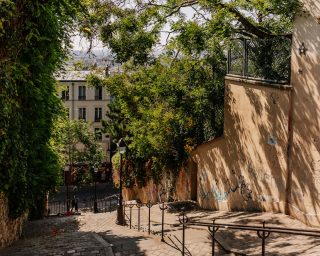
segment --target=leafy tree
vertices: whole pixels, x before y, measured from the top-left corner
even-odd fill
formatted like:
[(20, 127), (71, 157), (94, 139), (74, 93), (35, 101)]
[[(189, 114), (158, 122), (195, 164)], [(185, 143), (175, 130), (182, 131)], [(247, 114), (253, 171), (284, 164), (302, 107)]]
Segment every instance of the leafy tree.
[[(274, 0), (255, 0), (251, 1), (241, 0), (233, 0), (229, 1), (215, 0), (208, 1), (200, 0), (167, 0), (163, 1), (157, 0), (130, 1), (122, 0), (106, 1), (102, 0), (88, 0), (87, 4), (90, 11), (81, 25), (83, 34), (90, 39), (99, 36), (106, 45), (111, 48), (119, 62), (125, 62), (131, 59), (137, 64), (142, 64), (153, 60), (154, 46), (161, 43), (161, 34), (167, 34), (166, 44), (171, 42), (174, 37), (182, 44), (184, 49), (193, 50), (197, 52), (205, 51), (209, 44), (227, 42), (226, 38), (241, 36), (261, 38), (270, 38), (282, 35), (290, 37), (293, 17), (300, 8), (299, 0), (288, 0), (284, 1)], [(193, 14), (192, 19), (185, 13)]]
[(79, 1), (75, 0), (30, 1), (26, 0), (2, 0), (0, 4), (0, 139), (0, 190), (4, 192), (9, 199), (10, 217), (17, 217), (28, 208), (32, 208), (31, 212), (37, 217), (42, 214), (43, 200), (46, 191), (56, 184), (61, 167), (56, 150), (50, 142), (55, 121), (63, 113), (62, 106), (55, 89), (54, 73), (61, 65), (65, 57), (70, 44), (70, 33), (74, 27), (74, 22), (78, 11)]
[[(198, 145), (220, 134), (222, 130), (222, 121), (223, 89), (221, 82), (223, 71), (218, 80), (218, 72), (213, 72), (212, 68), (204, 60), (201, 66), (197, 60), (186, 58), (176, 60), (169, 65), (170, 58), (163, 56), (152, 65), (113, 76), (103, 81), (109, 92), (115, 97), (109, 106), (108, 121), (104, 122), (105, 129), (116, 142), (123, 136), (128, 145), (128, 152), (126, 156), (128, 163), (126, 174), (129, 181), (136, 178), (142, 182), (146, 180), (146, 168), (150, 175), (158, 181), (164, 170), (172, 170), (176, 173), (179, 167), (188, 157), (190, 152)], [(92, 76), (89, 82), (96, 79)]]
[(76, 171), (78, 184), (86, 183), (91, 181), (91, 176), (89, 171), (94, 166), (98, 166), (102, 162), (103, 156), (103, 152), (101, 146), (96, 138), (96, 134), (93, 133), (88, 123), (84, 121), (80, 120), (71, 120), (67, 119), (60, 122), (59, 135), (59, 139), (54, 141), (59, 142), (59, 152), (62, 157), (64, 165), (70, 165), (73, 171)]
[[(127, 178), (140, 177), (143, 181), (149, 175), (157, 179), (166, 170), (176, 171), (196, 146), (221, 134), (222, 130), (223, 94), (223, 78), (225, 74), (226, 60), (225, 53), (233, 37), (271, 38), (281, 35), (290, 38), (293, 16), (299, 9), (299, 0), (287, 1), (269, 0), (265, 1), (257, 0), (252, 1), (238, 0), (225, 1), (217, 0), (206, 1), (200, 0), (167, 0), (163, 1), (153, 0), (132, 1), (118, 0), (110, 1), (88, 0), (89, 15), (81, 24), (84, 35), (91, 39), (98, 35), (105, 45), (111, 48), (117, 60), (123, 63), (123, 73), (104, 80), (103, 83), (114, 97), (114, 101), (110, 105), (109, 121), (105, 123), (106, 129), (116, 141), (122, 136), (128, 142), (129, 150), (127, 157)], [(99, 80), (93, 75), (89, 80), (94, 84)], [(188, 17), (187, 13), (192, 13), (192, 18)], [(167, 38), (162, 38), (165, 33)]]

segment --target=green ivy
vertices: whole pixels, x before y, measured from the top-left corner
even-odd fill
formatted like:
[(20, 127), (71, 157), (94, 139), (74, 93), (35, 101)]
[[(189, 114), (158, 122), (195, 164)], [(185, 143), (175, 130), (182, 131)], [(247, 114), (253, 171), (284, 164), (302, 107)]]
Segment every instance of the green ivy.
[(10, 215), (13, 218), (20, 216), (27, 209), (36, 208), (40, 198), (44, 197), (45, 193), (56, 184), (61, 167), (56, 149), (50, 142), (52, 135), (55, 120), (63, 114), (61, 102), (56, 92), (54, 73), (61, 65), (65, 57), (69, 44), (70, 32), (73, 26), (79, 4), (79, 1), (73, 0), (32, 1), (24, 0), (17, 1), (5, 0), (0, 2), (0, 129), (0, 190), (4, 192), (9, 199)]

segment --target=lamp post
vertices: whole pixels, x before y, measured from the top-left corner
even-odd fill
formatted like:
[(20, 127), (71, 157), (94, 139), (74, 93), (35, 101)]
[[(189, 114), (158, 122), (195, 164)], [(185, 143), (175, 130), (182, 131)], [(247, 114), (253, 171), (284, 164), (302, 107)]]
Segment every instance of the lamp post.
[(122, 198), (122, 155), (125, 153), (126, 149), (126, 145), (123, 139), (121, 138), (118, 143), (119, 150), (120, 156), (120, 165), (119, 176), (120, 180), (119, 189), (119, 198), (117, 212), (117, 217), (116, 224), (121, 225), (125, 225), (124, 215), (123, 211)]
[(98, 213), (97, 201), (97, 197), (96, 184), (98, 169), (99, 168), (95, 167), (93, 168), (94, 172), (94, 213)]
[(70, 166), (68, 165), (66, 165), (64, 169), (65, 185), (66, 183), (67, 189), (67, 212), (71, 211), (70, 210), (70, 202), (69, 187), (69, 178)]

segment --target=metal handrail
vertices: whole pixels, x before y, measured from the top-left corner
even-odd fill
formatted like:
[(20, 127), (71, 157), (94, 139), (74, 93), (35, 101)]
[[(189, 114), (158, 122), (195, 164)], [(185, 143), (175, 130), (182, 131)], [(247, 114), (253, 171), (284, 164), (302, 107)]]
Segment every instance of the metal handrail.
[(235, 224), (221, 223), (212, 223), (200, 222), (192, 221), (188, 223), (185, 225), (192, 226), (203, 226), (207, 227), (210, 226), (228, 229), (248, 230), (251, 231), (259, 231), (272, 232), (288, 234), (294, 234), (298, 235), (313, 236), (320, 237), (320, 230), (316, 230), (296, 229), (291, 228), (273, 227), (267, 227), (263, 228), (258, 226), (248, 225)]
[[(264, 256), (266, 248), (266, 240), (270, 235), (272, 233), (298, 235), (313, 237), (320, 237), (320, 230), (312, 230), (292, 228), (288, 228), (276, 226), (266, 226), (266, 222), (264, 220), (261, 226), (253, 225), (238, 224), (228, 223), (217, 223), (215, 218), (212, 222), (206, 222), (193, 220), (186, 215), (184, 211), (178, 216), (178, 222), (176, 226), (182, 226), (182, 248), (181, 252), (184, 256), (187, 249), (185, 246), (185, 241), (186, 239), (185, 232), (188, 227), (194, 226), (207, 227), (211, 234), (212, 244), (212, 250), (211, 255), (215, 256), (215, 245), (217, 241), (216, 236), (216, 231), (225, 229), (232, 230), (255, 231), (257, 235), (261, 240), (261, 255)], [(140, 214), (140, 210), (141, 206), (145, 206), (149, 208), (148, 221), (148, 232), (150, 235), (150, 208), (155, 204), (148, 205), (149, 200), (148, 203), (124, 203), (124, 207), (130, 207), (130, 213), (129, 217), (130, 229), (132, 226), (132, 208), (136, 206), (139, 209), (138, 214)], [(154, 203), (158, 204), (162, 212), (161, 231), (161, 241), (164, 242), (164, 212), (167, 208), (167, 205), (163, 202), (159, 203)], [(138, 216), (138, 230), (140, 230), (140, 216)]]

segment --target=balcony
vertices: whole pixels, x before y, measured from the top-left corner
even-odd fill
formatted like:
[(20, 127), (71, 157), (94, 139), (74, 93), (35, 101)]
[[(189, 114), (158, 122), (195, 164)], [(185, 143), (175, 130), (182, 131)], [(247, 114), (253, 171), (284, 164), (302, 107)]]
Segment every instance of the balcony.
[(275, 37), (270, 39), (234, 39), (228, 53), (228, 64), (227, 71), (228, 75), (238, 76), (267, 81), (271, 83), (290, 84), (291, 60), (291, 38), (285, 37)]

